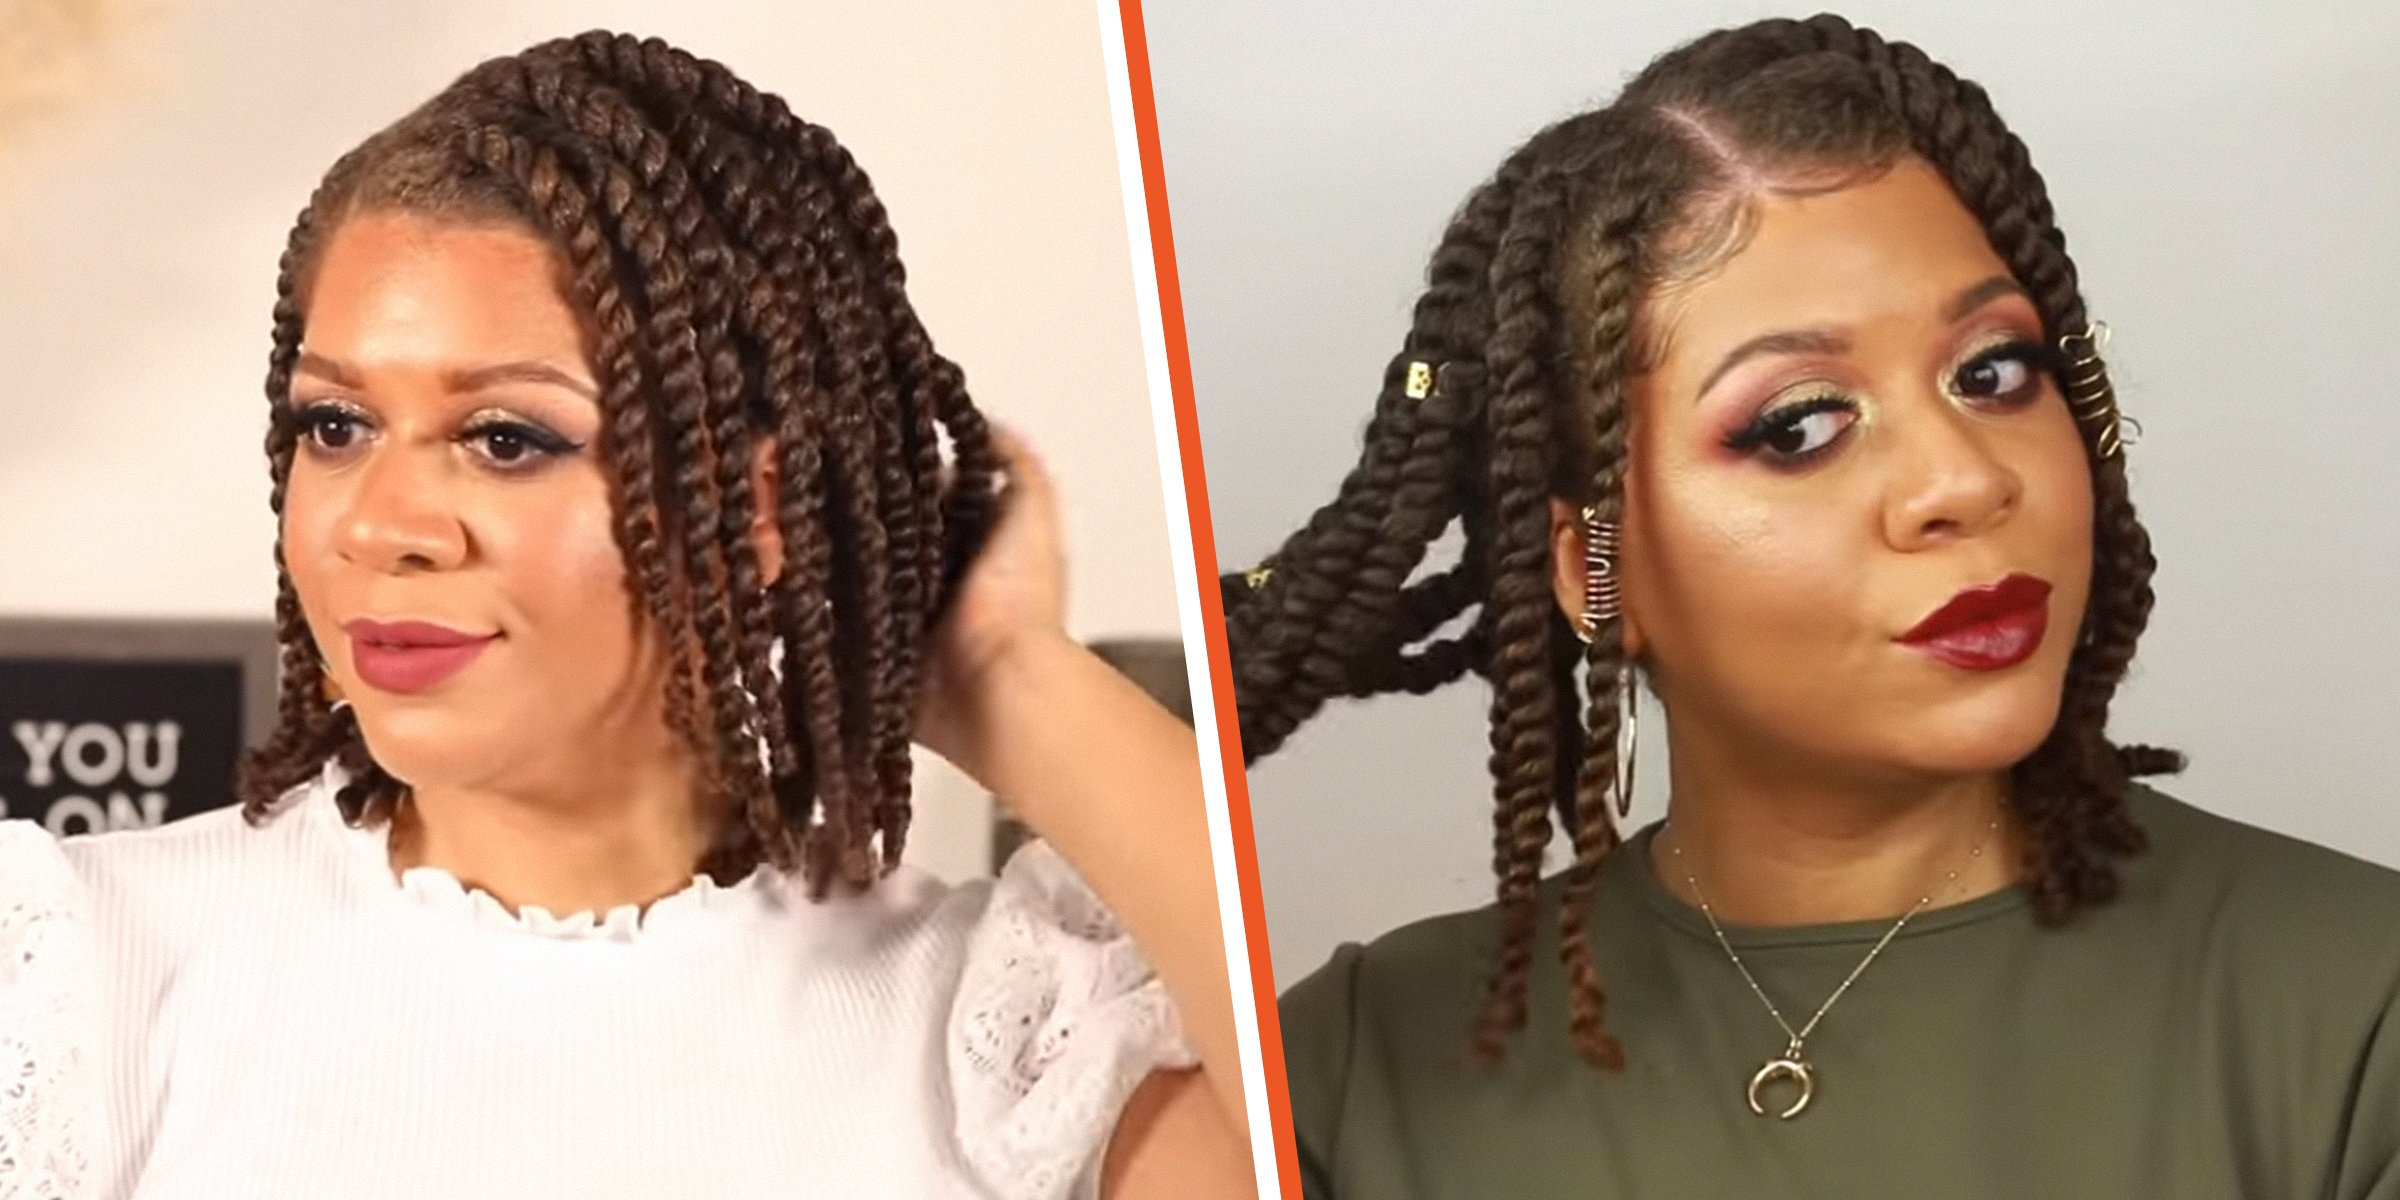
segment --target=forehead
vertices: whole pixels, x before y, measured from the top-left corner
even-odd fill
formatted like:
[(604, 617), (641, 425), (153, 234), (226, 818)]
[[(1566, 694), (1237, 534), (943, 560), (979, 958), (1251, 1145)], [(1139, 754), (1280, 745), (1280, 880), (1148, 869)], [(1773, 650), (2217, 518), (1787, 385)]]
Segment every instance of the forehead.
[(446, 222), (403, 213), (367, 212), (346, 217), (322, 247), (307, 294), (305, 319), (309, 349), (369, 367), (414, 362), (580, 355), (580, 324), (560, 291), (556, 257), (548, 245), (528, 231), (508, 226)]
[(1725, 349), (1763, 333), (1799, 329), (1853, 330), (1889, 321), (1939, 322), (1944, 306), (1962, 290), (2007, 270), (1980, 225), (1934, 168), (1911, 156), (1860, 182), (1817, 194), (1770, 196), (1755, 202), (1750, 234), (1735, 252), (1695, 278), (1667, 282), (1652, 297), (1652, 317), (1664, 351), (1661, 367), (1705, 370)]

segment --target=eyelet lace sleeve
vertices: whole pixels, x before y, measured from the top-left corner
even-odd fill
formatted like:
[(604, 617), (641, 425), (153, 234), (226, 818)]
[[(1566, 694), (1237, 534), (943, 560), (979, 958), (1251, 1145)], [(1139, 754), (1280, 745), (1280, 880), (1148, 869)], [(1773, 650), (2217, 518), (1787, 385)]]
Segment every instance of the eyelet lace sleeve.
[(1099, 1158), (1131, 1093), (1155, 1070), (1198, 1065), (1170, 999), (1143, 954), (1071, 866), (1046, 843), (1036, 841), (1022, 848), (1001, 871), (980, 921), (970, 936), (949, 1028), (949, 1060), (959, 1144), (967, 1163), (991, 1194), (1009, 1200), (1035, 1200), (1090, 1194)]
[(0, 1200), (82, 1200), (90, 1175), (85, 1138), (91, 1134), (94, 1109), (85, 1027), (98, 1003), (94, 958), (76, 877), (49, 834), (27, 821), (0, 821)]

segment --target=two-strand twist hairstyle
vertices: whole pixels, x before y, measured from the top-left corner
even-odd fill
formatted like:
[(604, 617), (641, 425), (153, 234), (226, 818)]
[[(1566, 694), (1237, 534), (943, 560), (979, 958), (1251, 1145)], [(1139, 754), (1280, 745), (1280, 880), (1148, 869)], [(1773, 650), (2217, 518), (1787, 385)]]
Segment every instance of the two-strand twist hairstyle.
[[(895, 237), (868, 179), (835, 137), (720, 66), (653, 40), (595, 31), (487, 62), (337, 162), (300, 216), (281, 263), (268, 379), (272, 505), (280, 517), (299, 425), (288, 404), (317, 254), (346, 217), (371, 210), (522, 226), (555, 248), (562, 293), (587, 324), (604, 417), (600, 447), (637, 619), (698, 658), (669, 673), (668, 724), (696, 750), (706, 785), (732, 816), (706, 869), (734, 874), (761, 860), (804, 871), (815, 889), (865, 886), (898, 859), (910, 817), (910, 719), (930, 628), (991, 524), (999, 460), (957, 367), (937, 354), (907, 298)], [(277, 544), (282, 686), (276, 730), (245, 765), (240, 794), (253, 821), (331, 760), (349, 771), (339, 806), (352, 822), (388, 819), (405, 788), (373, 762), (351, 711), (327, 702), (323, 668)], [(772, 524), (785, 547), (785, 569), (769, 583), (754, 544), (753, 456), (771, 452), (776, 471)]]
[[(2086, 327), (2086, 309), (2042, 180), (1982, 89), (1911, 47), (1823, 15), (1806, 21), (1772, 20), (1704, 36), (1657, 59), (1611, 105), (1555, 123), (1526, 142), (1468, 199), (1439, 242), (1406, 339), (1387, 369), (1359, 459), (1336, 493), (1255, 572), (1223, 577), (1240, 731), (1250, 760), (1271, 754), (1330, 698), (1432, 690), (1474, 672), (1489, 683), (1499, 949), (1492, 989), (1473, 1035), (1478, 1051), (1495, 1059), (1525, 1022), (1543, 862), (1557, 817), (1573, 843), (1559, 920), (1572, 1042), (1588, 1062), (1617, 1067), (1623, 1051), (1608, 1030), (1585, 922), (1600, 865), (1622, 839), (1610, 815), (1620, 726), (1621, 620), (1602, 620), (1582, 647), (1553, 600), (1549, 501), (1560, 497), (1615, 522), (1621, 513), (1631, 385), (1657, 352), (1641, 306), (1658, 284), (1703, 270), (1740, 247), (1764, 193), (1838, 186), (1917, 155), (1942, 174), (2037, 306), (2051, 338)], [(2092, 595), (2053, 730), (2012, 773), (2013, 809), (2026, 834), (2025, 877), (2039, 917), (2054, 923), (2115, 893), (2115, 860), (2144, 845), (2124, 802), (2129, 778), (2178, 768), (2171, 751), (2113, 745), (2103, 733), (2108, 709), (2152, 606), (2153, 553), (2129, 499), (2122, 458), (2101, 453), (2100, 429), (2086, 426), (2095, 511)], [(1420, 573), (1430, 546), (1457, 523), (1465, 546), (1457, 563)], [(1411, 362), (1437, 364), (1431, 394), (1412, 399), (1405, 381)]]

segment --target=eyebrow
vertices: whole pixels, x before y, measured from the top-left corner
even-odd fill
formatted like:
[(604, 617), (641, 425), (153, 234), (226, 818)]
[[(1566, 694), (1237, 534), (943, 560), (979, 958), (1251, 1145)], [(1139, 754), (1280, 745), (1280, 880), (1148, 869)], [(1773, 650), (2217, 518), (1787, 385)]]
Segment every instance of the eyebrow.
[(595, 402), (600, 398), (596, 387), (548, 364), (530, 361), (518, 361), (447, 373), (444, 378), (445, 385), (454, 392), (479, 391), (498, 383), (516, 382), (559, 386)]
[[(1767, 333), (1744, 342), (1729, 351), (1702, 383), (1695, 395), (1704, 398), (1722, 377), (1739, 365), (1755, 357), (1779, 354), (1809, 354), (1836, 355), (1848, 352), (1851, 344), (1847, 337), (1828, 330), (1790, 330)], [(2004, 274), (1992, 276), (1962, 290), (1943, 308), (1944, 321), (1955, 323), (2004, 295), (2030, 296), (2014, 278)]]
[(296, 362), (296, 370), (318, 376), (343, 387), (356, 388), (358, 384), (355, 375), (339, 362), (312, 351), (302, 350)]
[(2001, 296), (2014, 295), (2031, 300), (2029, 293), (2013, 277), (2006, 275), (1995, 275), (1965, 289), (1954, 299), (1945, 311), (1945, 319), (1952, 322), (1959, 321)]
[(1750, 359), (1768, 355), (1809, 353), (1831, 355), (1846, 353), (1852, 345), (1847, 337), (1824, 330), (1789, 330), (1770, 333), (1753, 338), (1738, 345), (1725, 356), (1704, 380), (1695, 395), (1705, 398), (1723, 376)]
[[(517, 382), (561, 387), (596, 402), (599, 397), (595, 386), (548, 364), (527, 360), (449, 371), (442, 376), (445, 389), (454, 392), (475, 392), (503, 383)], [(340, 386), (354, 388), (361, 387), (357, 374), (341, 362), (312, 351), (302, 350), (296, 364), (297, 369), (320, 377)]]

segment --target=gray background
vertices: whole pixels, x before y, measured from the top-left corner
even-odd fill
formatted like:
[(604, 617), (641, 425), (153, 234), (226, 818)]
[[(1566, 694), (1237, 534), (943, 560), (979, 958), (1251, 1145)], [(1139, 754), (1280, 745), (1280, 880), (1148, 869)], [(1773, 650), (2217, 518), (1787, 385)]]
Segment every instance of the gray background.
[[(2157, 544), (2159, 606), (2111, 725), (2116, 736), (2183, 747), (2194, 762), (2168, 789), (2213, 810), (2400, 865), (2400, 816), (2381, 756), (2400, 734), (2391, 706), (2400, 660), (2389, 600), (2400, 587), (2400, 534), (2394, 534), (2394, 299), (2400, 296), (2400, 4), (2036, 1), (1986, 5), (1884, 2), (1850, 4), (1845, 15), (1922, 47), (1988, 88), (2045, 173), (2096, 314), (2115, 328), (2112, 364), (2124, 407), (2147, 431), (2130, 456), (2136, 499)], [(1426, 258), (1452, 209), (1525, 134), (1613, 93), (1644, 61), (1705, 29), (1793, 11), (1739, 2), (1647, 3), (1529, 0), (1474, 7), (1428, 0), (1280, 5), (1258, 0), (1157, 0), (1144, 7), (1219, 555), (1226, 568), (1248, 566), (1324, 501), (1351, 460), (1381, 369), (1401, 338)], [(1415, 917), (1487, 902), (1490, 886), (1482, 688), (1332, 709), (1250, 776), (1277, 985), (1287, 987), (1343, 940), (1364, 939)], [(1661, 811), (1663, 744), (1649, 710), (1637, 822)]]

